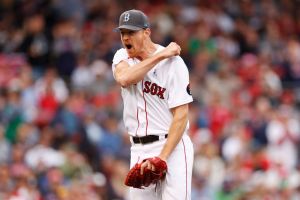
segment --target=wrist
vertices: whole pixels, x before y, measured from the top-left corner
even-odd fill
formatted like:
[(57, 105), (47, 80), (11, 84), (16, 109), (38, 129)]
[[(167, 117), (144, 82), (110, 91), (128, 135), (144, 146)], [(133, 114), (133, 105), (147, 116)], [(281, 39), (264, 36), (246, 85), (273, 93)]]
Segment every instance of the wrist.
[(165, 53), (164, 51), (165, 50), (161, 51), (160, 52), (156, 54), (160, 60), (166, 59), (168, 57)]
[(161, 160), (166, 161), (167, 161), (168, 156), (161, 154), (158, 156)]

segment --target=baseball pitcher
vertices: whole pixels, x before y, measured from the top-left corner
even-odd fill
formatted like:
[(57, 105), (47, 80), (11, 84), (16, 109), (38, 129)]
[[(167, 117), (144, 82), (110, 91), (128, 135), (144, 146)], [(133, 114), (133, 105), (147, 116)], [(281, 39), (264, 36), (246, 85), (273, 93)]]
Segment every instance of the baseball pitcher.
[(189, 84), (189, 75), (188, 70), (183, 60), (180, 56), (181, 47), (172, 41), (166, 48), (151, 41), (151, 30), (147, 16), (142, 11), (136, 10), (128, 10), (121, 14), (119, 20), (119, 25), (116, 29), (120, 34), (121, 40), (123, 47), (116, 52), (113, 59), (112, 69), (115, 80), (121, 85), (121, 91), (124, 105), (123, 118), (125, 126), (130, 136), (131, 144), (131, 168), (126, 178), (125, 183), (130, 189), (130, 199), (135, 200), (156, 200), (160, 199), (167, 200), (186, 200), (191, 199), (191, 187), (192, 169), (194, 153), (192, 143), (188, 135), (189, 124), (188, 119), (188, 104), (193, 101), (190, 91)]

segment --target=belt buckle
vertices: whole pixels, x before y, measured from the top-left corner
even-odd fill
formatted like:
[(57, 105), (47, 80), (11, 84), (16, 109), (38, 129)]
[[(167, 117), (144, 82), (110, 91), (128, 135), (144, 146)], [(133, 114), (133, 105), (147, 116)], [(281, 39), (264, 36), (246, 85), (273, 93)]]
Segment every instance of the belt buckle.
[(143, 144), (142, 139), (141, 141), (141, 137), (138, 137), (139, 143), (142, 144)]

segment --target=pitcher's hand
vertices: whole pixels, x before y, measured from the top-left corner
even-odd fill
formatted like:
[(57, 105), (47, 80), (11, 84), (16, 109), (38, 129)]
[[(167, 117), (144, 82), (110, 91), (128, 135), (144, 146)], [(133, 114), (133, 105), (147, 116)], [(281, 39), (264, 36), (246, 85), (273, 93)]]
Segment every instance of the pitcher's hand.
[(161, 51), (161, 54), (166, 58), (168, 58), (174, 56), (180, 55), (181, 49), (181, 48), (177, 43), (173, 42), (171, 42), (165, 49)]

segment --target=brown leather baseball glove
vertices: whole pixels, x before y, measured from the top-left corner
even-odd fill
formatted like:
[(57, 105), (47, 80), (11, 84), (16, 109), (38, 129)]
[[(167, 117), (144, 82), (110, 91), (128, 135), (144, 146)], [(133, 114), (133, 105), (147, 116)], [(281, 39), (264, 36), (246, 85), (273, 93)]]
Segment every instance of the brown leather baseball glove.
[[(167, 166), (166, 162), (158, 157), (154, 157), (152, 158), (144, 159), (142, 163), (137, 163), (133, 168), (132, 167), (128, 173), (125, 181), (125, 185), (136, 188), (140, 188), (141, 189), (148, 186), (153, 183), (154, 184), (158, 183), (159, 181), (164, 179), (167, 172)], [(141, 175), (141, 164), (148, 160), (153, 166), (154, 164), (155, 170), (153, 171), (146, 168), (145, 167), (143, 175), (142, 173)]]

